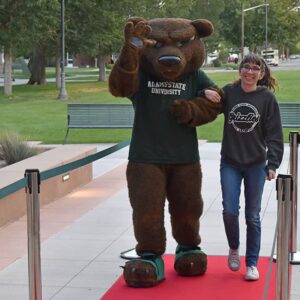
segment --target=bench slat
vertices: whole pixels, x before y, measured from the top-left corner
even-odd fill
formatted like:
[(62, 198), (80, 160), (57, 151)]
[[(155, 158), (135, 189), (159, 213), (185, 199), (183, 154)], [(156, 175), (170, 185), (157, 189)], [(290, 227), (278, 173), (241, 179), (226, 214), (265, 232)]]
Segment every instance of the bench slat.
[(300, 126), (300, 102), (280, 102), (279, 105), (281, 117), (282, 125), (282, 127), (287, 128), (299, 128)]
[(71, 128), (131, 128), (133, 124), (134, 115), (134, 111), (132, 105), (126, 104), (68, 104), (69, 126)]

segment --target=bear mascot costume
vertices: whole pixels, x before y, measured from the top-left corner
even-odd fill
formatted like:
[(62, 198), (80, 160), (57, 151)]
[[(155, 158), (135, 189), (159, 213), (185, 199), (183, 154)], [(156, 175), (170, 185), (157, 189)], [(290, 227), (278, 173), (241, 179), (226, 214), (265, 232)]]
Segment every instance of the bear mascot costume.
[(199, 156), (196, 126), (213, 121), (220, 112), (220, 103), (215, 103), (197, 95), (209, 88), (219, 91), (214, 83), (200, 70), (205, 58), (204, 45), (200, 38), (208, 36), (213, 32), (213, 25), (206, 19), (191, 20), (178, 18), (160, 18), (147, 21), (140, 17), (128, 18), (124, 31), (124, 43), (119, 56), (113, 67), (109, 79), (109, 87), (111, 94), (117, 97), (127, 97), (132, 101), (135, 115), (126, 174), (130, 203), (132, 207), (134, 232), (137, 243), (135, 250), (139, 257), (126, 262), (123, 273), (126, 283), (132, 287), (145, 287), (154, 286), (164, 280), (164, 262), (162, 258), (166, 248), (166, 233), (164, 225), (164, 206), (167, 198), (171, 222), (172, 234), (178, 245), (175, 251), (174, 267), (177, 273), (182, 276), (204, 275), (207, 267), (207, 256), (199, 246), (201, 239), (199, 233), (200, 219), (203, 209), (203, 202), (201, 194), (202, 175)]

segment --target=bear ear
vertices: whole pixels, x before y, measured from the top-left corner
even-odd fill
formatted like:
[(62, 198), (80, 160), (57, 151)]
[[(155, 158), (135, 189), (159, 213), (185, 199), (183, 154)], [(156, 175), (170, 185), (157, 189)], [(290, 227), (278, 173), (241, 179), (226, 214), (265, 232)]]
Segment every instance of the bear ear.
[(129, 20), (129, 22), (133, 22), (134, 25), (141, 21), (146, 22), (144, 23), (148, 22), (142, 17), (138, 17), (134, 16), (136, 17), (130, 17), (127, 19), (127, 23)]
[(191, 22), (191, 23), (196, 29), (200, 37), (206, 37), (212, 34), (214, 29), (212, 23), (209, 21), (205, 19), (198, 19)]

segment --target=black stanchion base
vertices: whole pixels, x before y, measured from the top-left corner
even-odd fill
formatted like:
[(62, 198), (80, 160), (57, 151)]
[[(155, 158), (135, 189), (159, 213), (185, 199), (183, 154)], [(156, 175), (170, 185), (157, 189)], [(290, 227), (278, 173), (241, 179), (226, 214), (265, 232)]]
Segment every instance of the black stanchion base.
[[(289, 260), (290, 264), (294, 264), (295, 265), (300, 264), (300, 252), (298, 251), (299, 252), (291, 253), (290, 254)], [(277, 258), (277, 256), (275, 253), (273, 256), (273, 262), (276, 262)]]
[(139, 258), (140, 256), (136, 253), (135, 248), (134, 248), (124, 251), (121, 252), (120, 255), (121, 258), (129, 260), (132, 259)]
[(291, 253), (291, 257), (290, 262), (292, 264), (300, 264), (300, 252), (298, 251), (299, 252)]

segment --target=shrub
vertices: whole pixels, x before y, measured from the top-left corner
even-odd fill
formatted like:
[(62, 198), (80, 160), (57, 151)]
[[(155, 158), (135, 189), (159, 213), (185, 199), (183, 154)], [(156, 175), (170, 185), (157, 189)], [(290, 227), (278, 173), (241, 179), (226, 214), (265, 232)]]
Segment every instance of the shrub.
[(219, 59), (215, 59), (212, 61), (213, 67), (221, 67), (222, 65), (221, 61)]
[(111, 64), (106, 64), (105, 66), (107, 70), (111, 70), (113, 65)]
[(219, 55), (219, 59), (223, 64), (226, 63), (227, 63), (227, 61), (229, 54), (228, 50), (222, 49), (221, 51), (220, 49)]
[(225, 68), (226, 69), (238, 70), (239, 65), (234, 63), (226, 63), (223, 65)]
[(0, 135), (0, 160), (2, 160), (8, 165), (12, 164), (37, 154), (40, 152), (37, 148), (30, 146), (26, 141), (22, 140), (20, 136), (15, 133), (7, 132)]

